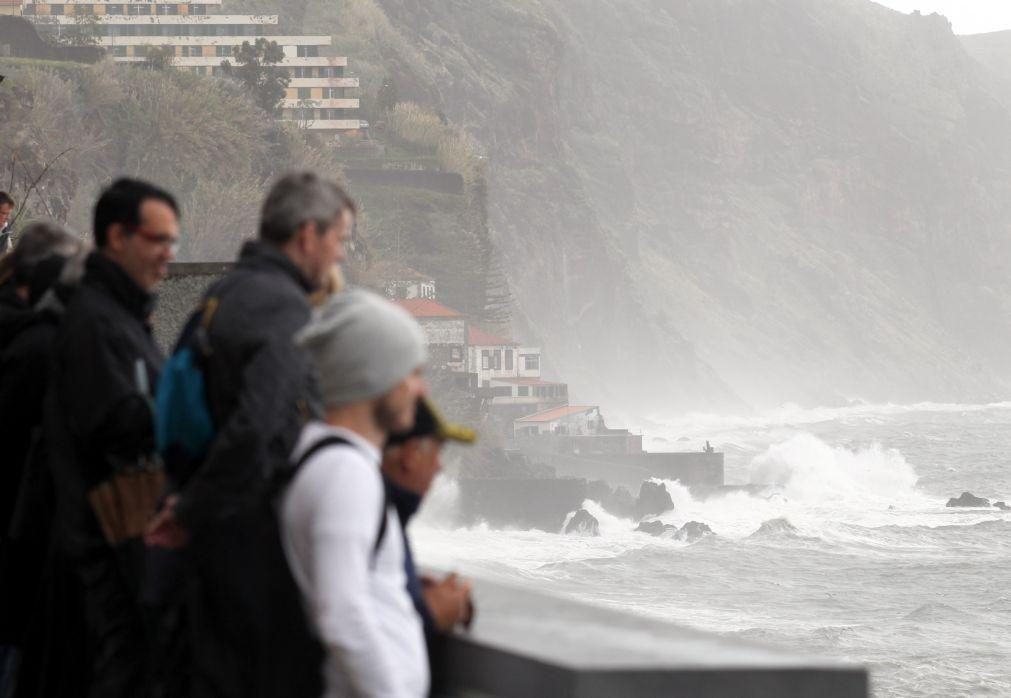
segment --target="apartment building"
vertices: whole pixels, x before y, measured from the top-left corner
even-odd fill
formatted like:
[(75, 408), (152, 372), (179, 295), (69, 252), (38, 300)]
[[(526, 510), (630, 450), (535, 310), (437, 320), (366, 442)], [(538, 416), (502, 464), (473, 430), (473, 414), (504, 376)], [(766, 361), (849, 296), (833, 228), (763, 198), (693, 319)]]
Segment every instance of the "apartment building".
[(41, 31), (59, 36), (69, 31), (86, 29), (118, 62), (143, 62), (152, 47), (172, 47), (174, 66), (202, 75), (215, 76), (223, 74), (222, 62), (232, 58), (234, 49), (246, 41), (253, 42), (259, 37), (265, 37), (282, 47), (284, 58), (280, 65), (287, 70), (291, 80), (281, 107), (281, 119), (314, 131), (337, 134), (362, 130), (368, 125), (359, 119), (359, 79), (348, 74), (348, 57), (333, 55), (330, 37), (285, 35), (279, 32), (277, 15), (242, 15), (221, 13), (221, 0), (207, 0), (197, 3), (180, 0), (124, 0), (117, 2), (102, 0), (69, 0), (59, 3), (22, 0), (21, 14), (35, 23)]

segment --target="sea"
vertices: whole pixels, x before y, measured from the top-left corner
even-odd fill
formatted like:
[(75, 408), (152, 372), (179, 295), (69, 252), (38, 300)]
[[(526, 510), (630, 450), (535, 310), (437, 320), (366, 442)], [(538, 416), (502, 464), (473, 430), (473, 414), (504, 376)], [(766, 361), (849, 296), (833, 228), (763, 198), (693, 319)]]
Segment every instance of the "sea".
[(458, 491), (450, 477), (441, 475), (412, 531), (420, 563), (454, 571), (477, 580), (492, 580), (811, 655), (864, 663), (870, 671), (874, 697), (1011, 696), (1011, 511), (946, 508), (947, 500), (966, 491), (993, 501), (1011, 501), (1011, 403), (978, 405), (925, 403), (916, 405), (862, 404), (838, 408), (804, 409), (792, 405), (746, 417), (697, 414), (644, 420), (644, 442), (650, 451), (701, 450), (707, 440), (726, 454), (727, 483), (771, 485), (759, 493), (737, 492), (700, 501), (677, 481), (665, 481), (675, 506), (658, 519), (679, 526), (691, 520), (707, 524), (716, 534), (691, 544), (635, 533), (636, 522), (615, 517), (590, 500), (583, 505), (600, 521), (600, 537), (581, 537), (532, 531), (453, 526)]

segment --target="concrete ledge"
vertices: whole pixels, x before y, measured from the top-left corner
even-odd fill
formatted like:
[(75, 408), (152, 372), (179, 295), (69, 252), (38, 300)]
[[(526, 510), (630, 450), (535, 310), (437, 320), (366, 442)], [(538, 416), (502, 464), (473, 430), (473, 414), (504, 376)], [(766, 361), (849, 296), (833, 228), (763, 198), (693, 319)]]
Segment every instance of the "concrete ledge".
[(222, 276), (228, 272), (235, 264), (231, 262), (176, 262), (169, 264), (169, 279), (190, 276)]
[(435, 691), (508, 697), (547, 696), (589, 698), (609, 696), (717, 698), (741, 697), (758, 698), (866, 698), (870, 687), (866, 668), (855, 665), (795, 656), (772, 649), (621, 612), (597, 608), (533, 592), (482, 581), (475, 586), (477, 616), (471, 632), (452, 636), (434, 654)]

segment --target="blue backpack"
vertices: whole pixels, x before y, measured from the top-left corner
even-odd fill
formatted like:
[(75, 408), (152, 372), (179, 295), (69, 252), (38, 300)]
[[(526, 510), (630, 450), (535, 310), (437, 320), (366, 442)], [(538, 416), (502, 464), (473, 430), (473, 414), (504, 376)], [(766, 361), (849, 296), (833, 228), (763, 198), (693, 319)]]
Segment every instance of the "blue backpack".
[(156, 448), (163, 459), (167, 473), (178, 484), (185, 481), (203, 463), (215, 436), (216, 430), (207, 399), (206, 379), (204, 373), (207, 358), (212, 352), (209, 340), (209, 328), (219, 302), (218, 297), (210, 296), (188, 320), (172, 354), (164, 364), (159, 381), (155, 401), (155, 426)]

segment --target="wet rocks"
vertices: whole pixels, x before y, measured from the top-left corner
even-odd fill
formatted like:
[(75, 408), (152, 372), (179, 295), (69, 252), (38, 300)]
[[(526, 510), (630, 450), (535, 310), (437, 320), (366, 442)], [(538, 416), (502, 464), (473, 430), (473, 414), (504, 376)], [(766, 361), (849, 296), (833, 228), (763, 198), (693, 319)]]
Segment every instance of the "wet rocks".
[(797, 534), (797, 529), (786, 518), (777, 518), (763, 522), (758, 529), (751, 537), (762, 537), (778, 535), (793, 535)]
[(674, 539), (689, 543), (693, 543), (705, 537), (714, 535), (714, 533), (708, 525), (695, 521), (689, 521), (674, 534)]
[(672, 534), (678, 529), (674, 526), (659, 521), (647, 521), (639, 523), (635, 531), (646, 533), (655, 537), (660, 537), (666, 534)]
[(658, 515), (673, 509), (673, 501), (664, 484), (646, 481), (642, 483), (635, 511), (636, 518), (641, 519), (648, 516)]
[(1004, 501), (998, 501), (993, 504), (994, 507), (1002, 511), (1011, 511), (1011, 506), (1007, 505)]
[(676, 526), (658, 521), (646, 521), (640, 523), (635, 530), (657, 537), (661, 537), (689, 543), (695, 543), (703, 538), (715, 534), (707, 524), (694, 521), (689, 522), (680, 528)]
[(611, 487), (605, 481), (590, 481), (587, 485), (587, 498), (597, 502), (609, 513), (619, 517), (629, 519), (635, 517), (636, 511), (636, 499), (628, 490), (621, 486)]
[(988, 499), (977, 497), (968, 492), (964, 492), (957, 498), (950, 498), (945, 507), (956, 508), (954, 507), (986, 508), (990, 507), (990, 503)]
[(568, 535), (576, 535), (592, 537), (600, 537), (599, 521), (591, 514), (581, 507), (573, 516), (565, 527), (564, 533)]

